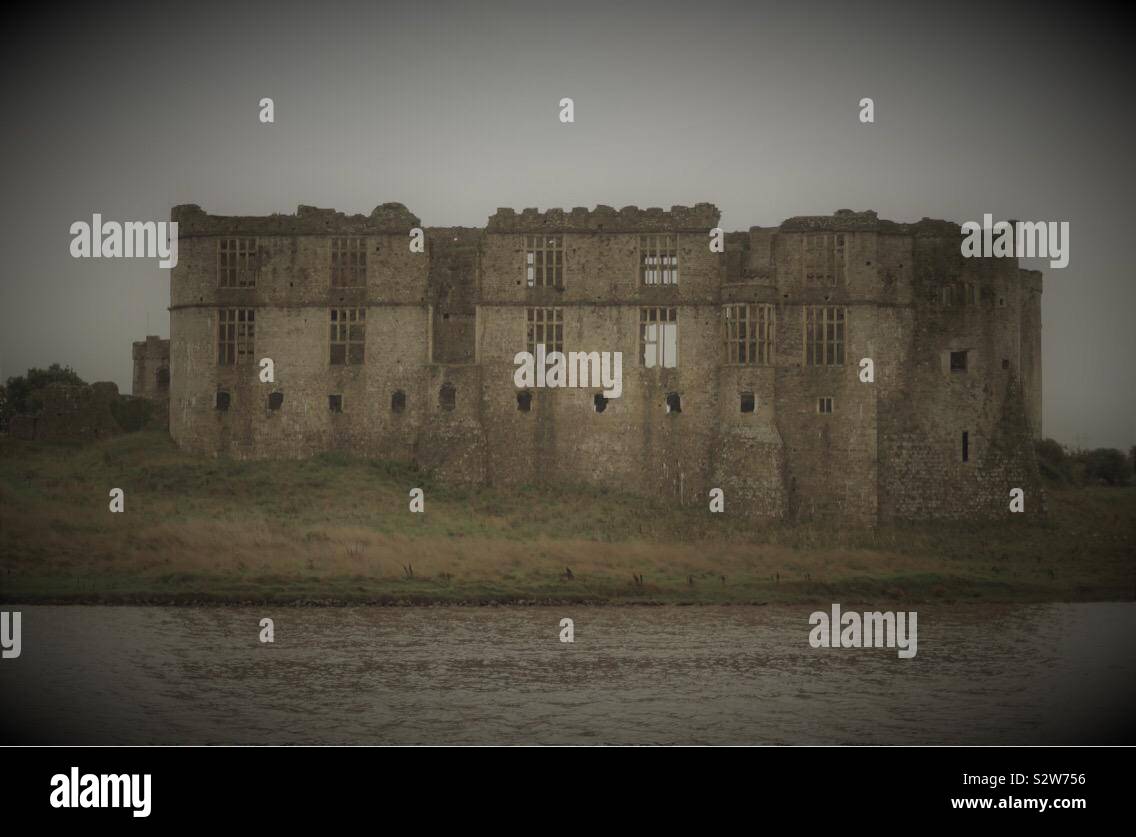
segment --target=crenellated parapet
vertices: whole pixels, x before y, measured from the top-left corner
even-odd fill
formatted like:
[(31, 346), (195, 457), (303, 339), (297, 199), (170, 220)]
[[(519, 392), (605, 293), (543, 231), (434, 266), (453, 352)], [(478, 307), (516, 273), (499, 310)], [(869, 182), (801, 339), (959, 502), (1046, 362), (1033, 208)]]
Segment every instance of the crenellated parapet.
[(535, 208), (527, 208), (518, 214), (513, 208), (500, 208), (488, 220), (487, 233), (593, 233), (684, 232), (705, 234), (709, 230), (718, 226), (721, 212), (712, 203), (698, 203), (692, 207), (677, 205), (668, 210), (658, 207), (642, 209), (636, 206), (627, 206), (617, 210), (610, 206), (598, 205), (592, 210), (580, 206), (571, 210), (551, 209), (542, 212)]
[(178, 205), (171, 210), (171, 220), (179, 223), (179, 237), (223, 235), (259, 235), (263, 236), (407, 234), (411, 229), (420, 226), (420, 219), (400, 203), (385, 203), (378, 206), (368, 215), (350, 215), (331, 209), (300, 205), (295, 214), (274, 214), (266, 216), (225, 216), (208, 214), (196, 204)]

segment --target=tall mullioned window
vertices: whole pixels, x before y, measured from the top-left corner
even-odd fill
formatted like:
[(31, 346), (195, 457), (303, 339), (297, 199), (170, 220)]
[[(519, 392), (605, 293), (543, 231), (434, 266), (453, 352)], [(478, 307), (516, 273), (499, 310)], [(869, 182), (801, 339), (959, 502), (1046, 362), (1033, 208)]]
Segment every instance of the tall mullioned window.
[(365, 350), (366, 308), (331, 308), (330, 313), (330, 364), (335, 365), (358, 365), (364, 362)]
[(678, 325), (677, 318), (677, 308), (651, 308), (640, 308), (639, 334), (640, 338), (640, 357), (644, 368), (677, 368)]
[(845, 344), (845, 311), (844, 307), (818, 306), (806, 306), (805, 311), (805, 342), (807, 366), (838, 366), (844, 364)]
[(367, 269), (366, 258), (366, 239), (361, 237), (335, 237), (330, 240), (331, 268), (331, 286), (336, 287), (354, 287), (365, 286)]
[(774, 335), (774, 310), (772, 305), (764, 304), (731, 304), (723, 307), (725, 358), (726, 364), (755, 365), (764, 365), (772, 362)]
[(535, 358), (538, 345), (544, 345), (546, 354), (564, 351), (563, 334), (563, 316), (562, 309), (558, 307), (531, 307), (526, 309), (526, 343), (527, 349)]
[(223, 288), (248, 288), (255, 287), (257, 278), (257, 238), (242, 237), (240, 238), (223, 238), (218, 240), (218, 268), (219, 286)]
[(563, 287), (563, 266), (564, 244), (563, 235), (527, 235), (526, 240), (526, 282), (528, 287)]
[(239, 363), (252, 362), (254, 355), (255, 329), (255, 309), (247, 308), (218, 308), (218, 365), (232, 365)]
[(651, 286), (664, 285), (678, 285), (678, 262), (677, 237), (673, 234), (654, 234), (639, 236), (639, 271), (641, 284)]
[(806, 285), (817, 286), (835, 286), (843, 282), (844, 277), (846, 235), (841, 233), (822, 233), (803, 235), (804, 275)]

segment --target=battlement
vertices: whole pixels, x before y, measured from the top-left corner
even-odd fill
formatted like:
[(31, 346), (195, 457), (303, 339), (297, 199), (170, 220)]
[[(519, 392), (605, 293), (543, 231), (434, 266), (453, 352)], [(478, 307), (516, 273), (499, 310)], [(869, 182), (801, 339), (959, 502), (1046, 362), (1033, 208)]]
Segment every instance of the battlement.
[(784, 232), (874, 232), (892, 235), (907, 235), (921, 237), (957, 237), (962, 235), (961, 226), (953, 222), (925, 217), (918, 222), (904, 223), (881, 219), (875, 210), (856, 211), (842, 208), (831, 215), (813, 216), (797, 216), (784, 220), (777, 230)]
[(300, 205), (294, 215), (274, 214), (266, 216), (231, 216), (209, 215), (196, 204), (176, 205), (171, 211), (171, 220), (179, 223), (179, 237), (222, 235), (331, 235), (406, 234), (413, 228), (420, 226), (420, 219), (400, 203), (385, 203), (378, 206), (368, 215), (350, 215), (331, 209)]
[(660, 207), (641, 209), (636, 206), (627, 206), (617, 210), (610, 206), (598, 205), (592, 210), (582, 207), (574, 207), (571, 211), (555, 208), (541, 212), (536, 208), (527, 208), (518, 214), (513, 208), (500, 208), (489, 219), (486, 232), (493, 233), (583, 233), (692, 232), (705, 233), (719, 224), (720, 212), (712, 203), (698, 203), (692, 207), (675, 205), (668, 211)]

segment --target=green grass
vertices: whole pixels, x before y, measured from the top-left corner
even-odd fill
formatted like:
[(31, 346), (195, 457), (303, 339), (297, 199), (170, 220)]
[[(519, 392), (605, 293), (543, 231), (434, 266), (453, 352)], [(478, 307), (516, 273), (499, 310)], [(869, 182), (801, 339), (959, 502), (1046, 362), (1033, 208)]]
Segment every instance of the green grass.
[[(567, 601), (642, 603), (1131, 600), (1136, 592), (1136, 488), (1050, 487), (1046, 519), (1015, 517), (996, 522), (934, 523), (874, 528), (765, 524), (738, 515), (710, 513), (704, 505), (683, 508), (591, 487), (472, 489), (438, 484), (404, 464), (358, 460), (338, 453), (297, 461), (235, 461), (182, 454), (162, 432), (140, 432), (85, 446), (54, 446), (0, 439), (0, 598), (7, 601), (258, 602), (389, 603)], [(114, 486), (125, 490), (125, 514), (110, 514), (108, 491)], [(411, 487), (425, 489), (426, 514), (408, 512)]]

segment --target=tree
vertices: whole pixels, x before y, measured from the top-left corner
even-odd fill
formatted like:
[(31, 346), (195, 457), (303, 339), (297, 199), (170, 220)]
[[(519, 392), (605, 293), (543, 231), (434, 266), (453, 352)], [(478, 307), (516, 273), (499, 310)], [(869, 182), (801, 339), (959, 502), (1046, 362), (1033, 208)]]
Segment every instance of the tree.
[(74, 385), (86, 385), (85, 381), (76, 374), (69, 366), (64, 367), (55, 362), (46, 369), (32, 368), (23, 376), (14, 376), (9, 378), (0, 399), (0, 425), (7, 427), (10, 418), (15, 415), (35, 412), (42, 406), (34, 396), (37, 391), (53, 383), (60, 383)]

